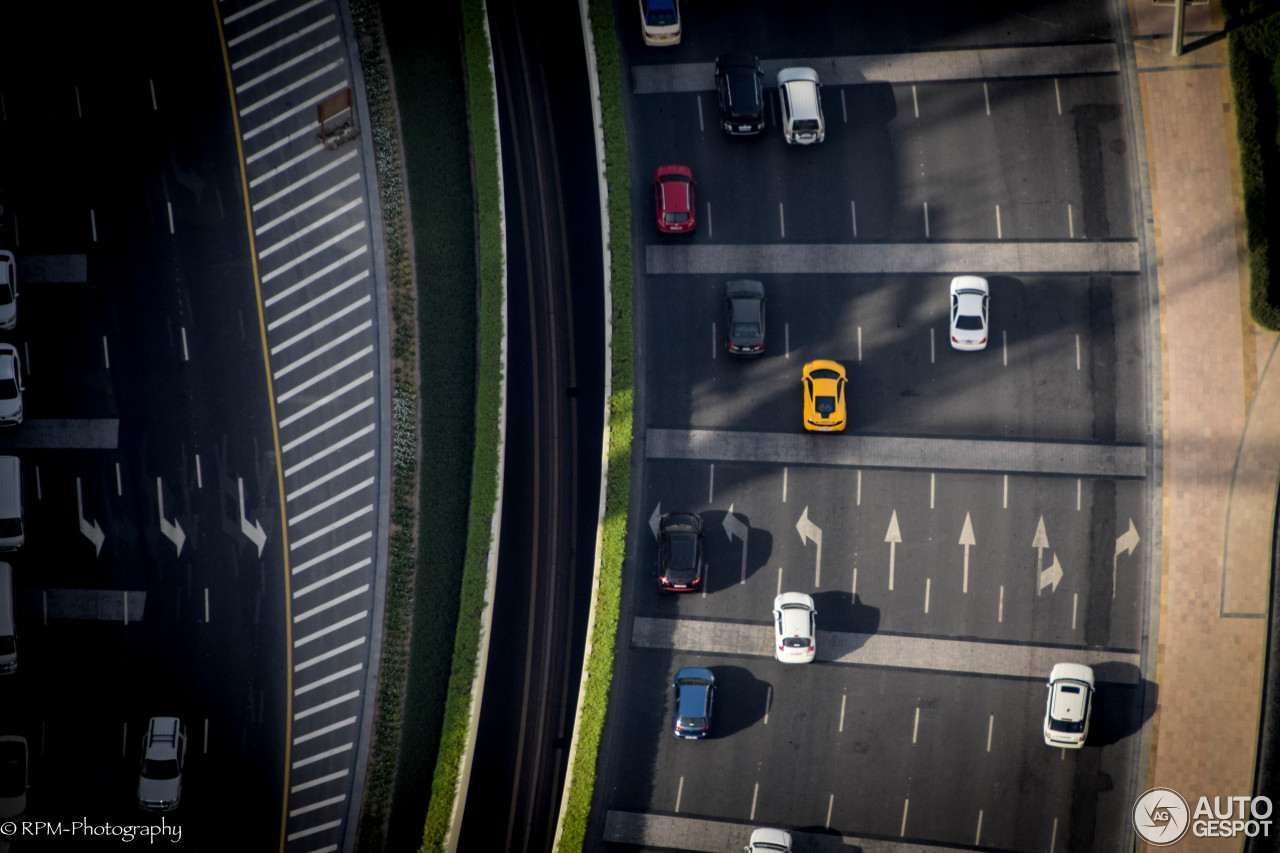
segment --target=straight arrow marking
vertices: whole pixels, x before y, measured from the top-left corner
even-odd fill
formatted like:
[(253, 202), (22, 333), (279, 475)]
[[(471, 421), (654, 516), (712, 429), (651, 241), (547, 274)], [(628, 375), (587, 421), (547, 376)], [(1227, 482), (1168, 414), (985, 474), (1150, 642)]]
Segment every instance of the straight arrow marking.
[(747, 550), (748, 526), (734, 514), (734, 506), (732, 502), (723, 522), (724, 529), (731, 544), (736, 535), (743, 542), (742, 553), (740, 584), (745, 584), (747, 561)]
[(902, 541), (902, 539), (895, 510), (892, 511), (890, 523), (885, 537), (885, 541), (890, 544), (889, 567), (889, 590), (893, 592), (894, 586), (895, 560), (896, 544)]
[[(1049, 547), (1043, 516), (1040, 516), (1032, 545), (1037, 551), (1037, 560), (1036, 569), (1038, 578), (1043, 570), (1043, 551)], [(1039, 595), (1041, 587), (1037, 585), (1037, 595)]]
[(803, 542), (807, 546), (808, 541), (814, 541), (816, 548), (815, 577), (815, 587), (820, 586), (820, 576), (822, 541), (822, 530), (807, 517), (807, 505), (802, 512), (801, 518), (797, 521), (796, 528)]
[(969, 550), (971, 546), (976, 545), (976, 541), (971, 522), (970, 514), (966, 511), (966, 515), (960, 536), (959, 543), (963, 548), (963, 587), (962, 591), (967, 594), (969, 571)]

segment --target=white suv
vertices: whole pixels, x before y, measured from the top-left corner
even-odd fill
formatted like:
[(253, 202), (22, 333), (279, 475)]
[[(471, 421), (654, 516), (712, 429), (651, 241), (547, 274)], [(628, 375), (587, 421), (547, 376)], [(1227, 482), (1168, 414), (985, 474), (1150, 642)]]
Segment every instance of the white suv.
[(178, 717), (152, 717), (149, 722), (147, 732), (143, 740), (143, 753), (137, 793), (138, 804), (143, 810), (165, 812), (175, 810), (179, 805), (186, 748), (185, 728)]
[(777, 660), (784, 663), (808, 663), (814, 661), (816, 642), (815, 608), (812, 596), (799, 592), (784, 592), (775, 598), (773, 613), (775, 632), (775, 655)]
[(813, 68), (801, 67), (783, 68), (777, 75), (783, 132), (787, 143), (805, 145), (820, 143), (825, 139), (825, 125), (820, 98), (821, 88), (817, 72)]
[(1070, 663), (1059, 663), (1052, 668), (1048, 684), (1048, 692), (1043, 730), (1046, 745), (1077, 749), (1083, 747), (1087, 739), (1095, 683), (1092, 669), (1086, 665)]

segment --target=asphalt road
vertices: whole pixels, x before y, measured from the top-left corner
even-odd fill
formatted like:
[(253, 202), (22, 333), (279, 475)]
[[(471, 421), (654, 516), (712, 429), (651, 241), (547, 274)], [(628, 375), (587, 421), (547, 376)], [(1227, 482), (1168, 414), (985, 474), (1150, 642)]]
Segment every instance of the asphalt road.
[[(712, 850), (762, 824), (799, 831), (801, 849), (877, 848), (887, 842), (1007, 850), (1094, 850), (1124, 840), (1144, 705), (1156, 687), (1142, 678), (1150, 488), (1148, 283), (1140, 276), (1134, 152), (1109, 3), (879, 7), (685, 4), (683, 44), (667, 51), (642, 47), (632, 7), (615, 3), (627, 63), (633, 187), (646, 187), (655, 165), (683, 162), (698, 180), (698, 232), (686, 238), (656, 234), (647, 192), (633, 192), (642, 369), (643, 469), (632, 500), (633, 529), (620, 651), (593, 824), (595, 847)], [(779, 66), (812, 65), (822, 75), (827, 141), (808, 150), (783, 144), (772, 91), (759, 139), (721, 135), (710, 70), (716, 53), (744, 48), (760, 55), (769, 87)], [(1089, 662), (1101, 683), (1088, 747), (1079, 753), (1050, 749), (1041, 740), (1045, 677), (1057, 659)], [(700, 512), (707, 526), (708, 580), (702, 594), (664, 599), (656, 591), (653, 519), (678, 508)], [(719, 306), (725, 279), (761, 279), (769, 300), (768, 354), (750, 363), (724, 357)], [(840, 360), (849, 370), (850, 429), (838, 436), (802, 434), (800, 368), (814, 357)], [(669, 734), (669, 682), (676, 668), (710, 666), (718, 682), (716, 721), (707, 742), (681, 742)], [(991, 344), (981, 353), (955, 353), (948, 344), (947, 282), (960, 273), (986, 274), (991, 283)], [(772, 660), (770, 605), (786, 589), (814, 595), (819, 631), (816, 664), (789, 668)]]

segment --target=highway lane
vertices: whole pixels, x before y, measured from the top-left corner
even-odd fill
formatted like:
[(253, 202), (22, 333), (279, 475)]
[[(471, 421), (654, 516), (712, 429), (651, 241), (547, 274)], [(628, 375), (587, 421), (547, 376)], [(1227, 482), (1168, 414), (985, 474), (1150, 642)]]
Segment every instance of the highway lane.
[[(687, 240), (652, 233), (648, 198), (635, 198), (638, 315), (642, 321), (644, 469), (636, 494), (623, 629), (632, 642), (619, 656), (594, 825), (596, 844), (711, 850), (764, 824), (787, 826), (815, 849), (886, 849), (887, 843), (1002, 849), (1092, 849), (1124, 838), (1143, 712), (1157, 686), (1142, 680), (1149, 517), (1148, 291), (1139, 275), (1132, 152), (1109, 6), (857, 9), (819, 3), (786, 10), (751, 4), (686, 10), (684, 43), (670, 51), (640, 48), (625, 8), (617, 9), (631, 87), (633, 181), (644, 182), (656, 163), (685, 162), (699, 181), (699, 230)], [(716, 53), (732, 48), (760, 53), (767, 83), (782, 64), (811, 64), (821, 72), (828, 139), (810, 150), (782, 145), (772, 94), (761, 139), (729, 139), (719, 132), (709, 67)], [(1057, 660), (1089, 660), (1101, 681), (1090, 747), (1077, 754), (1045, 748), (1040, 731), (1047, 669)], [(657, 512), (697, 510), (707, 523), (709, 574), (705, 593), (663, 601), (653, 588), (657, 549), (647, 526)], [(718, 347), (722, 282), (736, 276), (764, 280), (770, 299), (769, 353), (757, 362), (730, 362)], [(850, 368), (850, 433), (808, 437), (800, 431), (800, 365), (817, 357), (838, 358)], [(956, 353), (947, 344), (947, 281), (960, 272), (986, 273), (992, 282), (992, 344), (981, 354)], [(778, 591), (812, 593), (819, 612), (818, 663), (793, 669), (770, 660), (770, 602)], [(721, 684), (712, 739), (688, 744), (669, 735), (669, 682), (676, 668), (708, 665)]]
[(582, 39), (575, 22), (531, 15), (518, 3), (489, 6), (502, 139), (508, 249), (508, 416), (502, 530), (492, 629), (476, 747), (459, 841), (460, 849), (550, 850), (558, 817), (577, 696), (592, 572), (599, 487), (599, 443), (602, 408), (602, 296), (597, 187)]

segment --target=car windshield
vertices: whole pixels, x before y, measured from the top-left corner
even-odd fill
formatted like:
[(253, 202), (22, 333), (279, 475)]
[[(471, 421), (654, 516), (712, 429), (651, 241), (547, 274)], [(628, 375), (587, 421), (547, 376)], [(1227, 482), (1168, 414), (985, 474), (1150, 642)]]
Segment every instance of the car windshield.
[(820, 396), (815, 399), (815, 408), (817, 412), (823, 415), (830, 415), (834, 413), (836, 409), (836, 398), (832, 396)]
[(12, 655), (16, 650), (16, 641), (14, 635), (4, 635), (0, 637), (0, 655)]
[(156, 780), (165, 780), (176, 779), (181, 773), (176, 759), (159, 760), (153, 759), (144, 759), (141, 769), (141, 775), (146, 778)]
[(958, 330), (980, 330), (984, 327), (980, 316), (959, 314), (956, 319), (955, 326)]
[(7, 305), (13, 303), (13, 296), (11, 288), (6, 284), (0, 283), (0, 305)]
[(11, 378), (0, 378), (0, 399), (14, 399), (18, 397), (19, 393), (19, 389), (16, 380)]
[(680, 174), (665, 174), (660, 177), (659, 180), (664, 183), (669, 182), (687, 182), (690, 180), (687, 176)]
[(813, 379), (836, 379), (840, 378), (840, 374), (833, 370), (824, 368), (813, 370), (810, 375)]
[(648, 25), (653, 27), (664, 26), (673, 26), (677, 24), (677, 17), (675, 9), (668, 5), (667, 8), (648, 8), (646, 16), (646, 21)]
[(0, 519), (0, 538), (13, 538), (22, 535), (23, 531), (20, 519), (14, 518), (8, 518), (4, 519)]
[(669, 222), (685, 222), (690, 218), (688, 213), (669, 211), (664, 213), (664, 221)]
[(809, 639), (806, 637), (787, 637), (783, 639), (782, 646), (789, 648), (807, 648), (809, 644)]
[(746, 338), (760, 337), (761, 332), (759, 323), (747, 322), (735, 322), (733, 326), (733, 337)]
[(815, 132), (819, 129), (817, 119), (794, 120), (793, 127), (794, 132)]
[(1085, 723), (1083, 719), (1079, 721), (1073, 722), (1051, 718), (1049, 728), (1053, 731), (1078, 734), (1084, 731)]

